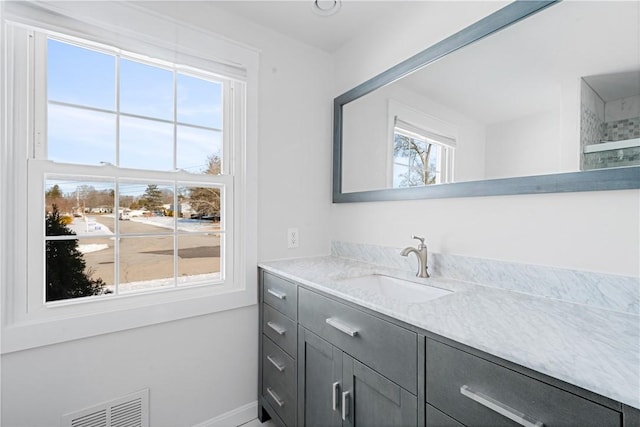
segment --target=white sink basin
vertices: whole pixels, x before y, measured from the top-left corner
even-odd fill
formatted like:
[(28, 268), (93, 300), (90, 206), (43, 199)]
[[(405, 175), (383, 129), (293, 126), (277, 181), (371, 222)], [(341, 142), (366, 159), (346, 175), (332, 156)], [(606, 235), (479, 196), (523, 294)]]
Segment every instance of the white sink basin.
[(392, 277), (381, 275), (367, 275), (343, 280), (344, 283), (356, 288), (377, 293), (385, 297), (408, 303), (422, 303), (437, 298), (451, 294), (452, 291), (415, 283)]

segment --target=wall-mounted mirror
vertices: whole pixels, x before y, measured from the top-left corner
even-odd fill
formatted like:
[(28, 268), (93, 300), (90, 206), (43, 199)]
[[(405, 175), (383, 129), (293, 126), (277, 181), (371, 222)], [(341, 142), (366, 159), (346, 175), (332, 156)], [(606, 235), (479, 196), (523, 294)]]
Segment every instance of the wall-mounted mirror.
[(517, 1), (337, 98), (334, 107), (334, 202), (340, 202), (618, 189), (640, 188), (640, 3), (624, 1), (569, 1), (561, 2)]

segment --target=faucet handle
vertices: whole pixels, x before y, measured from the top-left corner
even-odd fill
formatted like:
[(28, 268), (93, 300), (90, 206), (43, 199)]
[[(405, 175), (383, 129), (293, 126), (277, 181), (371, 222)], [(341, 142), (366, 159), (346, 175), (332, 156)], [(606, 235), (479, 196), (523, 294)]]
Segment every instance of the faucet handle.
[(412, 239), (415, 239), (420, 241), (420, 245), (424, 245), (424, 239), (425, 241), (424, 237), (420, 237), (415, 235), (412, 235)]

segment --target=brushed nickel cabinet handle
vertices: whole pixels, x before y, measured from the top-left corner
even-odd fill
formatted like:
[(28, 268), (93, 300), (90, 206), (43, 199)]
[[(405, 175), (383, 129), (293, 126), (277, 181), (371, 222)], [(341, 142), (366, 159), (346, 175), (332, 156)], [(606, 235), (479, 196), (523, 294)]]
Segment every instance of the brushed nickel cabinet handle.
[(334, 382), (332, 385), (332, 410), (335, 411), (338, 409), (338, 397), (340, 385), (340, 382)]
[(284, 335), (286, 331), (286, 329), (274, 323), (269, 321), (268, 323), (267, 321), (267, 325), (278, 334), (280, 335)]
[(357, 329), (345, 324), (338, 320), (333, 318), (327, 318), (326, 323), (344, 333), (352, 337), (354, 337), (358, 335), (358, 331)]
[(277, 298), (282, 300), (286, 299), (286, 294), (281, 292), (276, 291), (270, 288), (268, 288), (267, 291), (268, 293)]
[(285, 370), (285, 366), (281, 365), (274, 359), (269, 355), (266, 356), (266, 357), (269, 362), (279, 371), (282, 372)]
[(285, 402), (281, 399), (280, 398), (271, 388), (267, 388), (267, 393), (269, 394), (279, 407), (280, 407), (284, 406)]
[(466, 385), (460, 387), (460, 393), (468, 398), (505, 417), (525, 427), (544, 427), (543, 423), (534, 419), (512, 408), (507, 405), (481, 393), (474, 391)]
[(348, 410), (350, 393), (351, 392), (347, 391), (342, 393), (342, 421), (346, 421), (347, 417), (349, 414), (349, 408)]

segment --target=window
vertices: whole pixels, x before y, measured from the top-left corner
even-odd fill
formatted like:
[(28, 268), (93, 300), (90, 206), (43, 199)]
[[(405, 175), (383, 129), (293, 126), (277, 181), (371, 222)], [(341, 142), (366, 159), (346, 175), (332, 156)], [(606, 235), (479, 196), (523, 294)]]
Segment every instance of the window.
[(40, 226), (33, 228), (31, 241), (43, 256), (44, 274), (35, 274), (33, 280), (40, 282), (45, 303), (90, 297), (108, 297), (140, 292), (174, 289), (186, 286), (220, 284), (227, 278), (231, 235), (233, 184), (231, 139), (223, 123), (232, 112), (234, 82), (202, 71), (140, 57), (109, 47), (35, 33), (35, 55), (47, 64), (36, 71), (36, 107), (46, 103), (46, 111), (35, 122), (36, 132), (47, 136), (37, 145), (30, 168), (29, 214), (41, 213)]
[(0, 74), (3, 78), (1, 125), (5, 126), (0, 137), (0, 183), (3, 193), (0, 220), (3, 313), (2, 329), (4, 353), (248, 306), (256, 303), (257, 212), (257, 93), (259, 53), (220, 37), (117, 2), (100, 3), (91, 8), (90, 24), (84, 21), (85, 8), (52, 11), (47, 4), (13, 2), (2, 26)]
[(451, 138), (431, 132), (406, 122), (395, 116), (393, 132), (393, 188), (415, 187), (450, 182), (452, 181), (453, 153), (456, 141)]

